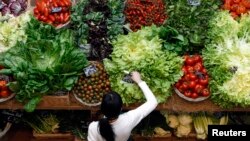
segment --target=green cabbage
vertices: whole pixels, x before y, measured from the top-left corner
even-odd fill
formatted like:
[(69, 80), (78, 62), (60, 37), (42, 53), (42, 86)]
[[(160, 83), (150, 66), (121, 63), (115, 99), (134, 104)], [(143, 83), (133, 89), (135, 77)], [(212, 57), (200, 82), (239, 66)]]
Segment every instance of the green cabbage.
[(139, 87), (134, 84), (127, 83), (122, 81), (124, 75), (124, 71), (133, 71), (135, 70), (140, 72), (144, 81), (146, 81), (149, 86), (153, 92), (156, 96), (159, 102), (163, 102), (166, 101), (166, 98), (171, 95), (171, 86), (182, 76), (181, 67), (183, 63), (183, 59), (176, 54), (165, 51), (166, 52), (162, 51), (162, 40), (158, 37), (159, 32), (159, 28), (154, 26), (150, 27), (146, 27), (136, 32), (130, 33), (127, 35), (119, 35), (116, 40), (112, 42), (113, 48), (113, 52), (111, 55), (111, 59), (105, 59), (104, 61), (105, 67), (110, 77), (111, 85), (112, 89), (116, 91), (121, 94), (124, 103), (130, 103), (139, 102), (143, 101), (144, 97)]

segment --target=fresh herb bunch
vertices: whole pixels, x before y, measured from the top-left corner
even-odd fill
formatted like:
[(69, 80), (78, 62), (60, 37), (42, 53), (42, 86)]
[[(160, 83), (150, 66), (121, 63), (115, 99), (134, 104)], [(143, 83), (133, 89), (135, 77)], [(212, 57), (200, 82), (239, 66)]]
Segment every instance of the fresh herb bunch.
[(189, 43), (187, 38), (186, 38), (176, 30), (176, 29), (169, 26), (161, 26), (160, 29), (159, 36), (163, 41), (163, 49), (169, 51), (177, 53), (179, 55), (183, 55), (183, 53), (188, 51), (188, 47)]
[(187, 49), (183, 49), (183, 53), (187, 51), (192, 53), (201, 51), (201, 50), (204, 46), (204, 42), (208, 42), (207, 38), (207, 34), (208, 24), (210, 20), (215, 14), (221, 4), (221, 0), (200, 0), (200, 4), (198, 5), (191, 5), (188, 0), (165, 0), (167, 5), (167, 9), (168, 17), (166, 24), (176, 29), (180, 34), (184, 35), (185, 38), (187, 38), (190, 44)]
[(108, 57), (112, 50), (112, 46), (109, 41), (112, 40), (119, 34), (123, 34), (123, 24), (124, 20), (122, 12), (123, 10), (123, 4), (121, 0), (92, 0), (88, 1), (84, 0), (80, 0), (78, 4), (72, 7), (72, 13), (71, 20), (72, 18), (73, 27), (76, 31), (76, 38), (78, 46), (85, 48), (87, 43), (91, 45), (90, 52), (88, 56), (90, 60), (101, 60)]

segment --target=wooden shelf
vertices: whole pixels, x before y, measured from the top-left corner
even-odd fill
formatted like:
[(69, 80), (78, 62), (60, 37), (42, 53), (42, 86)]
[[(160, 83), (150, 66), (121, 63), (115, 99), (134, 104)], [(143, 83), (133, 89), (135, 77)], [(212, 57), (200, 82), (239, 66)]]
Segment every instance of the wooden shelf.
[[(190, 102), (185, 100), (181, 98), (178, 95), (174, 94), (165, 102), (167, 103), (160, 104), (157, 106), (157, 110), (164, 110), (180, 112), (191, 112), (206, 111), (210, 112), (223, 111), (250, 111), (250, 107), (244, 108), (240, 108), (223, 109), (216, 105), (210, 100), (209, 99), (201, 102)], [(90, 107), (82, 104), (77, 101), (72, 94), (69, 94), (69, 97), (49, 96), (45, 96), (38, 106), (37, 105), (37, 109), (58, 110), (88, 110), (95, 111), (99, 110), (99, 106)], [(2, 103), (0, 103), (0, 109), (12, 109), (14, 110), (19, 109), (23, 109), (23, 105), (22, 104), (18, 102), (14, 99), (14, 98), (10, 100)], [(128, 110), (133, 109), (139, 106), (141, 104), (132, 104), (130, 105), (125, 105), (123, 108)]]
[[(2, 139), (1, 137), (1, 141), (50, 141), (52, 140), (50, 139), (40, 139), (33, 137), (32, 132), (30, 129), (19, 127), (13, 127)], [(138, 135), (133, 135), (132, 137), (134, 141), (197, 141), (196, 137), (194, 136), (183, 138), (178, 138), (173, 136), (161, 137), (146, 137)], [(73, 138), (63, 139), (62, 138), (60, 139), (58, 138), (57, 140), (56, 138), (52, 139), (54, 141), (72, 141), (74, 140), (74, 136)]]

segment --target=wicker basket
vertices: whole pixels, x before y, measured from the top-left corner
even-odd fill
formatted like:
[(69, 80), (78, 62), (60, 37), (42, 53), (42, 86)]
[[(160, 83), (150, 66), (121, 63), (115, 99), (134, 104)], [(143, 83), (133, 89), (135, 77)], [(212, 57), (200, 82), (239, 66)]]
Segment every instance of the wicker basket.
[(0, 138), (1, 138), (8, 132), (12, 125), (13, 124), (8, 122), (5, 127), (3, 131), (0, 132)]

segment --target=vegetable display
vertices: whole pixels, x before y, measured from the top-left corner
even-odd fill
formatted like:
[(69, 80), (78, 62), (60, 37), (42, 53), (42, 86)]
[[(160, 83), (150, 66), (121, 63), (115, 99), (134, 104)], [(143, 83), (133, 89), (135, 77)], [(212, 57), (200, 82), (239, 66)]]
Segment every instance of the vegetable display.
[(242, 106), (246, 106), (250, 105), (250, 67), (249, 69), (250, 63), (250, 33), (250, 26), (249, 28), (250, 21), (250, 17), (244, 14), (239, 21), (235, 21), (228, 11), (221, 11), (211, 20), (210, 25), (209, 37), (211, 41), (203, 52), (204, 65), (208, 70), (209, 76), (211, 77), (211, 81), (209, 83), (211, 90), (212, 96), (212, 100), (216, 103), (223, 107)]
[(204, 47), (204, 43), (207, 42), (207, 35), (208, 23), (213, 16), (215, 15), (218, 10), (221, 3), (221, 1), (219, 0), (200, 0), (200, 4), (199, 2), (198, 5), (193, 5), (187, 0), (168, 0), (167, 2), (166, 0), (168, 18), (166, 21), (166, 25), (170, 26), (174, 28), (182, 35), (186, 38), (187, 38), (190, 45), (182, 49), (182, 54), (185, 54), (187, 51), (192, 54), (195, 53), (200, 52), (203, 47)]
[[(8, 50), (8, 51), (1, 55), (0, 62), (5, 68), (0, 71), (1, 73), (9, 75), (13, 75), (15, 81), (8, 83), (9, 87), (12, 91), (16, 93), (16, 98), (18, 101), (26, 103), (25, 109), (30, 112), (34, 110), (36, 106), (40, 101), (42, 96), (51, 93), (61, 90), (65, 91), (69, 91), (73, 86), (82, 70), (87, 63), (86, 57), (84, 55), (79, 49), (74, 48), (73, 40), (72, 31), (67, 29), (58, 31), (56, 35), (52, 39), (29, 40), (25, 43), (19, 42), (12, 48)], [(35, 30), (39, 31), (41, 30), (45, 30), (49, 28), (54, 28), (50, 25), (46, 25), (45, 28), (42, 23), (34, 19), (30, 23), (26, 30), (29, 31)], [(28, 28), (38, 24), (41, 24), (40, 29), (34, 29)], [(41, 33), (37, 32), (37, 34), (48, 34), (46, 33)], [(45, 36), (39, 35), (43, 38)]]
[(62, 26), (63, 24), (67, 23), (70, 19), (70, 10), (71, 4), (72, 6), (71, 0), (38, 0), (40, 1), (36, 1), (36, 5), (33, 11), (35, 16), (38, 20), (52, 25), (56, 27)]
[(180, 80), (175, 84), (175, 87), (183, 94), (187, 97), (189, 97), (195, 99), (199, 97), (207, 97), (210, 95), (210, 91), (208, 87), (209, 79), (209, 77), (207, 73), (207, 70), (204, 68), (202, 58), (200, 55), (187, 55), (183, 57), (185, 58), (185, 64), (182, 68), (182, 70), (184, 73), (184, 74)]
[(103, 64), (95, 62), (92, 62), (91, 65), (92, 66), (95, 68), (93, 73), (92, 71), (91, 76), (81, 75), (78, 81), (74, 87), (72, 91), (73, 93), (85, 103), (90, 104), (96, 104), (101, 102), (103, 95), (110, 91), (110, 84), (107, 73), (106, 72), (104, 69), (104, 68)]
[(1, 0), (0, 3), (0, 12), (2, 13), (0, 13), (2, 16), (6, 16), (12, 14), (10, 15), (17, 16), (18, 16), (27, 9), (27, 7), (28, 1), (26, 0), (9, 0), (3, 1)]
[(127, 0), (126, 3), (125, 9), (124, 11), (126, 19), (126, 22), (128, 22), (132, 31), (138, 31), (136, 30), (141, 29), (142, 26), (150, 26), (153, 24), (158, 25), (162, 25), (166, 19), (167, 18), (166, 14), (165, 5), (163, 1), (164, 0)]
[(111, 59), (105, 59), (104, 62), (105, 67), (109, 75), (109, 78), (111, 82), (111, 88), (119, 93), (123, 99), (124, 103), (142, 102), (144, 97), (139, 87), (133, 84), (124, 82), (122, 80), (124, 76), (124, 71), (131, 71), (136, 70), (140, 72), (144, 80), (145, 80), (156, 96), (159, 102), (165, 102), (167, 97), (171, 95), (171, 88), (174, 83), (179, 80), (182, 75), (181, 68), (183, 62), (182, 58), (177, 56), (177, 54), (168, 52), (166, 51), (162, 51), (162, 41), (158, 36), (160, 27), (158, 29), (155, 25), (150, 27), (146, 27), (136, 32), (131, 32), (127, 35), (119, 35), (117, 39), (112, 42), (114, 49), (111, 55)]
[(6, 21), (2, 22), (0, 22), (0, 52), (4, 52), (11, 48), (11, 47), (15, 46), (15, 45), (18, 41), (22, 41), (25, 42), (27, 38), (26, 34), (25, 33), (25, 28), (27, 27), (27, 23), (29, 22), (31, 18), (30, 18), (31, 16), (29, 11), (26, 12), (17, 17), (13, 17)]

